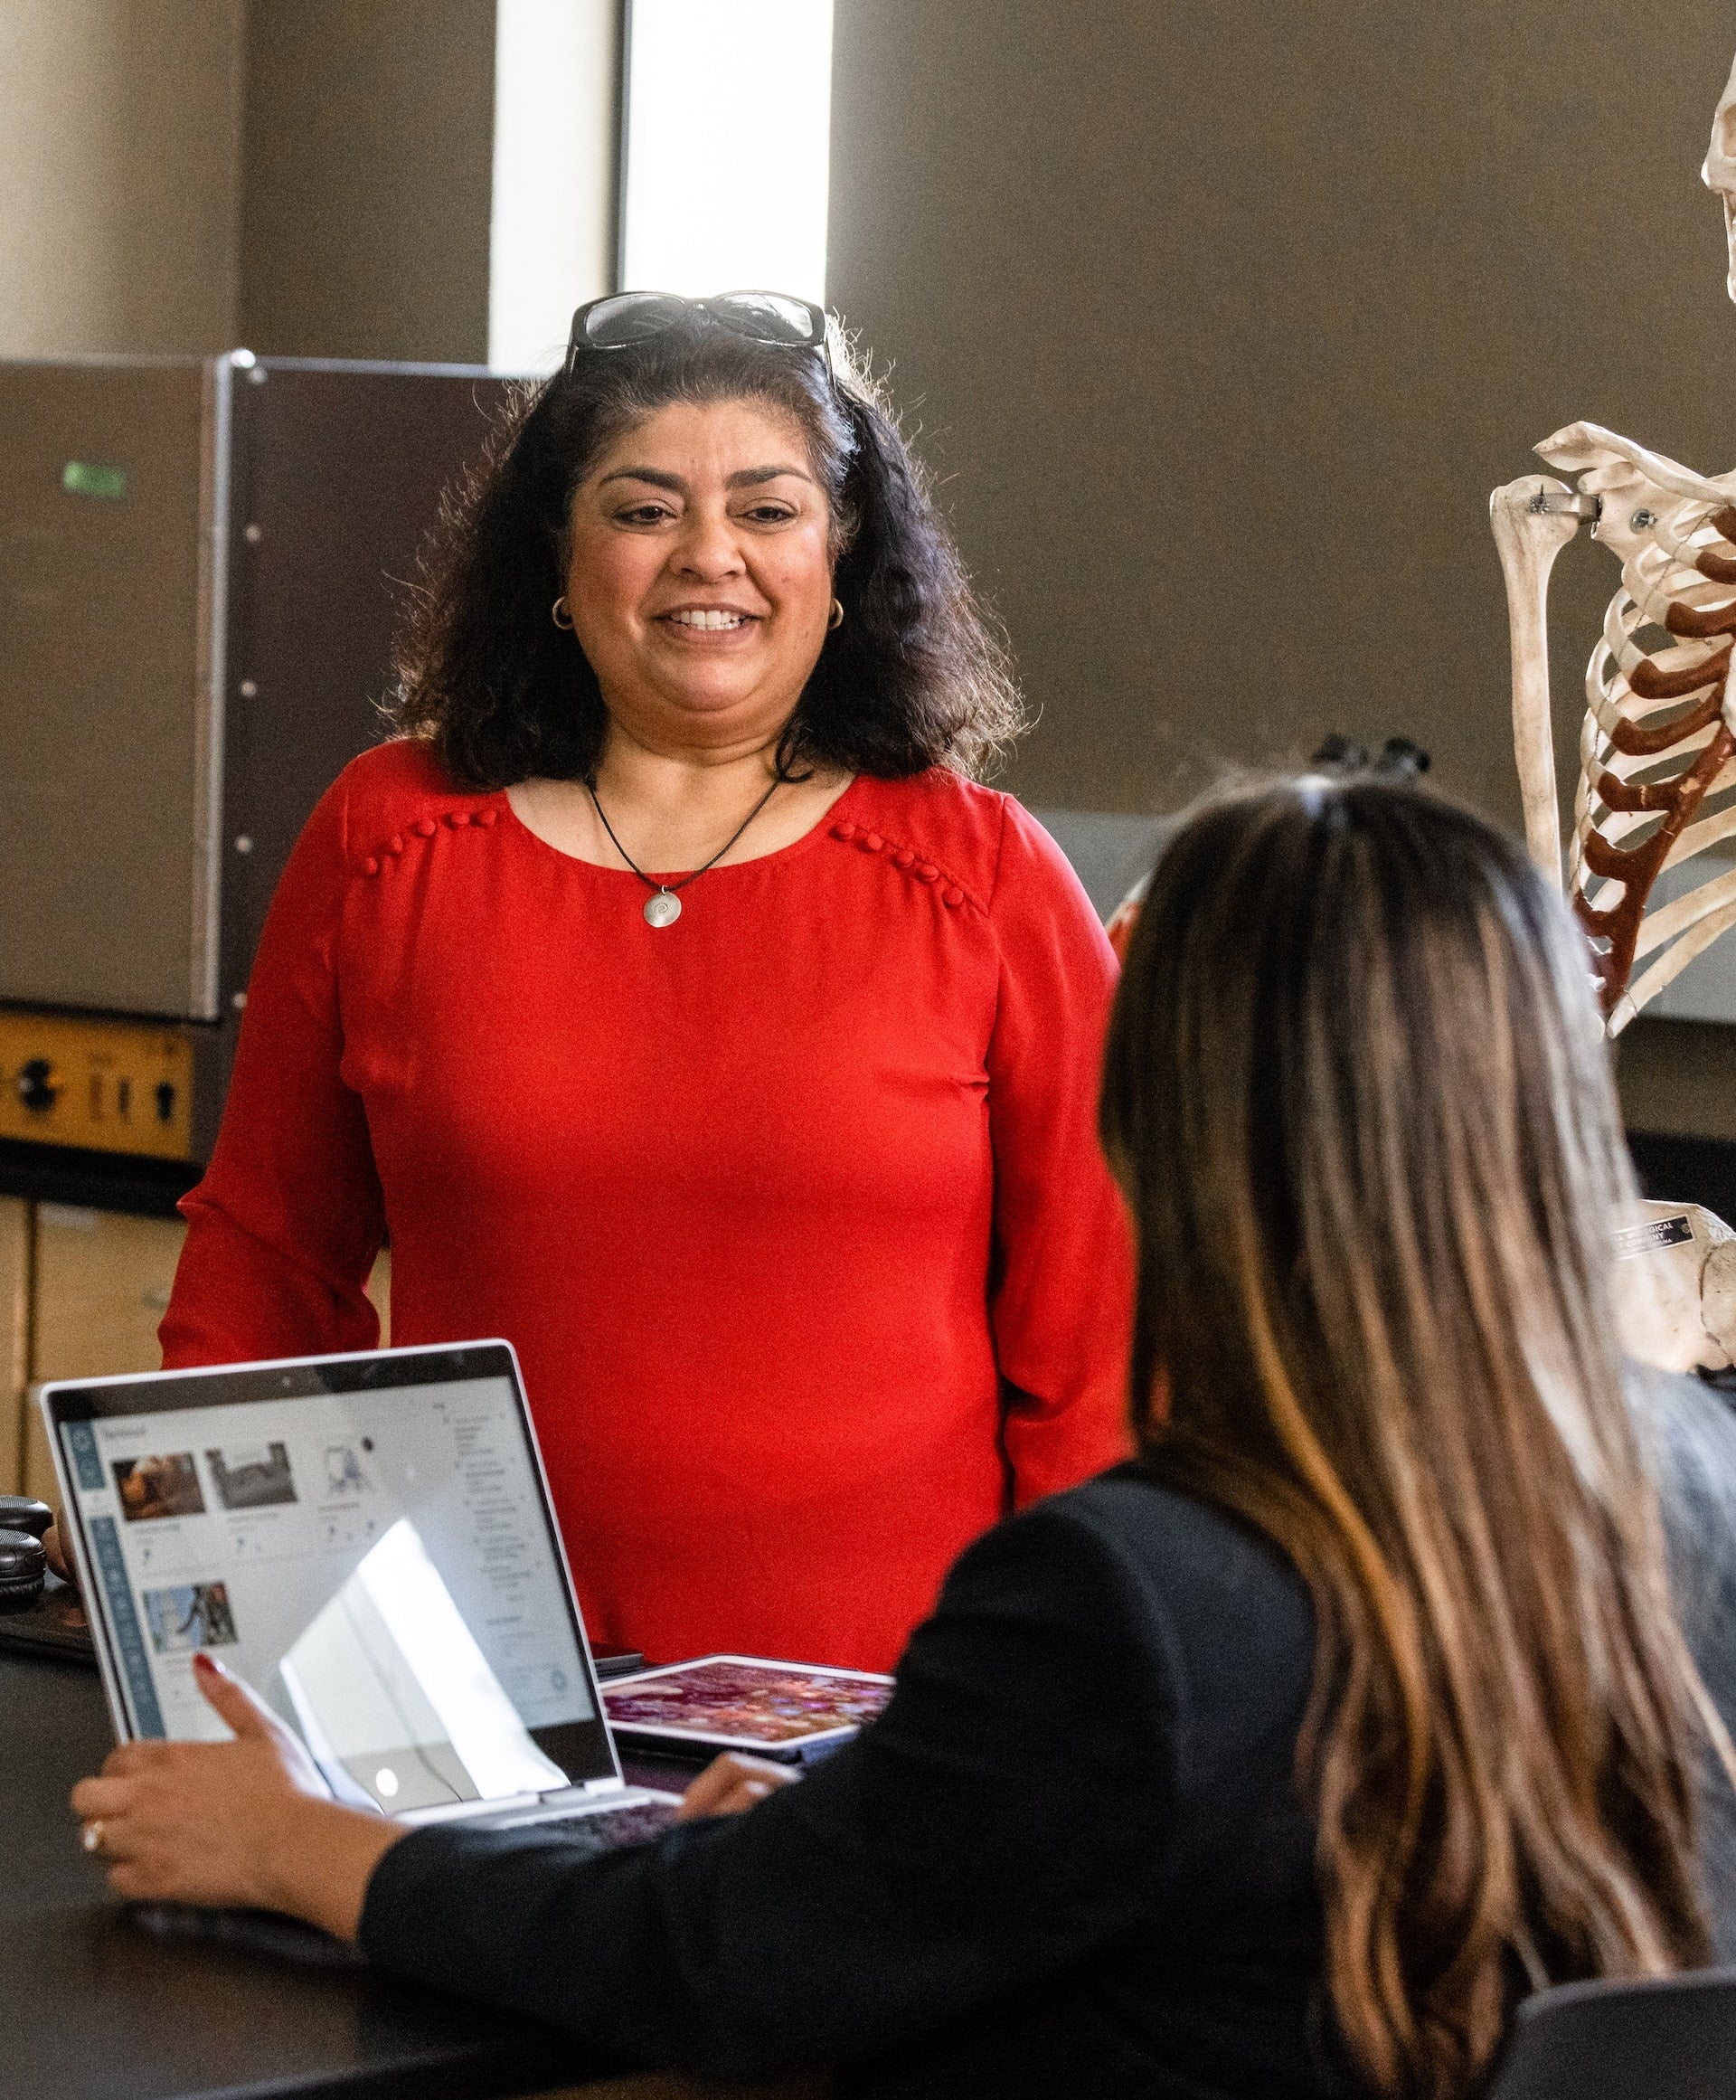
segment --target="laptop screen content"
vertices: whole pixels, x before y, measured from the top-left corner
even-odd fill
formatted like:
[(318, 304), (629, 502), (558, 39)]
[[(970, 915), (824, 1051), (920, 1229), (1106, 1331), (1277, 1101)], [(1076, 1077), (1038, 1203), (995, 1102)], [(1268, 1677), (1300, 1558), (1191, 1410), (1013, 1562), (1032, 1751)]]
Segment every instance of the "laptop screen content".
[[(398, 1814), (462, 1812), (462, 1805), (561, 1788), (612, 1768), (508, 1358), (497, 1349), (469, 1352), (500, 1373), (344, 1389), (275, 1393), (270, 1368), (59, 1392), (57, 1430), (119, 1696), (135, 1736), (209, 1740), (228, 1732), (197, 1690), (191, 1660), (204, 1649), (250, 1682), (307, 1743), (336, 1794)], [(286, 1367), (281, 1384), (342, 1384), (342, 1367), (327, 1363), (322, 1378)]]

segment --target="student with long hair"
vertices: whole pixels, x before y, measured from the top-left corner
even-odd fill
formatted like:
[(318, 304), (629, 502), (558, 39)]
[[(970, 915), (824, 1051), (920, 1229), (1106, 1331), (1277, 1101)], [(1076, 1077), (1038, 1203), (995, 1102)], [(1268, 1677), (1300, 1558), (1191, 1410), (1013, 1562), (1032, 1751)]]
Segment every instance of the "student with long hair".
[[(1464, 2096), (1477, 2089), (1524, 1993), (1564, 1979), (1656, 1975), (1709, 1959), (1732, 1905), (1695, 1841), (1726, 1739), (1674, 1613), (1657, 1478), (1676, 1480), (1685, 1438), (1715, 1474), (1728, 1454), (1714, 1395), (1691, 1386), (1630, 1391), (1609, 1307), (1610, 1228), (1631, 1184), (1580, 934), (1522, 851), (1477, 819), (1410, 787), (1316, 776), (1221, 794), (1194, 813), (1164, 855), (1133, 942), (1109, 1040), (1100, 1129), (1138, 1234), (1132, 1462), (1005, 1522), (966, 1553), (905, 1654), (885, 1717), (800, 1785), (781, 1787), (729, 1763), (696, 1782), (684, 1824), (637, 1850), (581, 1859), (557, 1830), (410, 1832), (319, 1800), (292, 1743), (235, 1682), (203, 1673), (236, 1744), (122, 1749), (73, 1802), (120, 1895), (274, 1906), (356, 1937), (380, 1967), (563, 2022), (609, 2057), (744, 2077), (831, 2064), (853, 2094)], [(1728, 1553), (1669, 1487), (1678, 1576), (1701, 1594), (1728, 1576)]]

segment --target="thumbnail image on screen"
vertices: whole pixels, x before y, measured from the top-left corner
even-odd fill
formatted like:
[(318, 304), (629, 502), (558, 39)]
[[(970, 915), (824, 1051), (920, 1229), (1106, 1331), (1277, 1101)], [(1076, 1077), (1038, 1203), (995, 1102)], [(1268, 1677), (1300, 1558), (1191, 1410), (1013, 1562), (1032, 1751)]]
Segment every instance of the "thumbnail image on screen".
[(365, 1436), (360, 1439), (360, 1452), (354, 1443), (344, 1443), (327, 1445), (325, 1452), (326, 1471), (325, 1493), (330, 1499), (361, 1495), (372, 1491), (373, 1482), (369, 1472), (363, 1466), (360, 1453), (373, 1452), (373, 1439)]
[(112, 1468), (123, 1517), (130, 1523), (200, 1515), (206, 1508), (191, 1451), (115, 1461)]
[(222, 1582), (185, 1584), (141, 1593), (153, 1647), (157, 1654), (176, 1653), (235, 1644), (239, 1639), (226, 1586)]
[(250, 1510), (266, 1507), (295, 1503), (298, 1500), (286, 1444), (278, 1441), (268, 1444), (228, 1448), (207, 1448), (204, 1456), (219, 1499), (225, 1511)]

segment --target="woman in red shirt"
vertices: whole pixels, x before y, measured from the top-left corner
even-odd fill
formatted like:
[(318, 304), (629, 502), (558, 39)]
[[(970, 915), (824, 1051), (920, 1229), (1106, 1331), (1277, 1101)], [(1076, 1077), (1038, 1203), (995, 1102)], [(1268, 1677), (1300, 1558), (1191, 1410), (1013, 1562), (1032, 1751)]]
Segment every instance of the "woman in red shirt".
[(320, 803), (286, 869), (257, 958), (226, 1116), (208, 1174), (183, 1205), (190, 1230), (161, 1337), (169, 1366), (375, 1346), (363, 1279), (390, 1232), (394, 1339), (407, 1344), (501, 1335), (516, 1344), (577, 1584), (593, 1636), (669, 1658), (722, 1648), (888, 1669), (960, 1548), (1011, 1506), (1082, 1480), (1119, 1455), (1128, 1278), (1124, 1226), (1092, 1136), (1098, 1058), (1115, 964), (1088, 903), (1056, 847), (1018, 805), (970, 776), (1017, 725), (1017, 700), (899, 433), (815, 308), (765, 295), (703, 303), (632, 294), (580, 309), (566, 368), (538, 392), (498, 460), (455, 511), (404, 648), (398, 738), (354, 762)]

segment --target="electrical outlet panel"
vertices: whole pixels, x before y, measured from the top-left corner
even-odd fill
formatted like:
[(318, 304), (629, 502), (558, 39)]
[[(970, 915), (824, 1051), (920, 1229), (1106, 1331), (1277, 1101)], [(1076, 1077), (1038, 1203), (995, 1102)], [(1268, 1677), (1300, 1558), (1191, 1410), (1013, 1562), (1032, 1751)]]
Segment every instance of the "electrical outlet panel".
[(0, 1136), (93, 1150), (181, 1160), (193, 1158), (193, 1045), (186, 1028), (0, 1009)]

